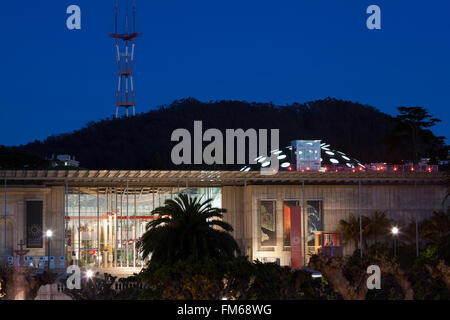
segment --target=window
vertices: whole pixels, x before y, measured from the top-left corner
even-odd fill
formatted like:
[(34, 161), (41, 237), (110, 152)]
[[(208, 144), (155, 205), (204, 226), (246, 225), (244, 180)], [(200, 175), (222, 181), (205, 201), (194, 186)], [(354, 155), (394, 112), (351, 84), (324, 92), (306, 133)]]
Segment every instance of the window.
[(260, 245), (264, 247), (270, 246), (268, 247), (276, 246), (276, 228), (275, 205), (276, 201), (270, 200), (262, 200), (260, 203), (259, 217), (260, 233), (259, 231)]
[(283, 202), (283, 245), (286, 246), (290, 246), (290, 237), (291, 223), (291, 219), (290, 215), (291, 207), (299, 206), (299, 201), (297, 200), (287, 200)]
[[(150, 215), (155, 208), (164, 205), (165, 200), (175, 197), (181, 190), (172, 188), (152, 188), (149, 192), (145, 192), (141, 189), (127, 189), (125, 185), (117, 188), (80, 188), (67, 190), (66, 199), (65, 234), (66, 260), (69, 264), (73, 263), (83, 266), (97, 266), (102, 268), (143, 266), (145, 262), (141, 254), (135, 245), (146, 231), (147, 224), (155, 218)], [(196, 188), (189, 190), (191, 195), (213, 199), (212, 206), (221, 207), (221, 188)], [(40, 232), (36, 239), (42, 241)], [(29, 219), (28, 224), (37, 224)], [(33, 215), (33, 218), (39, 218), (39, 215)], [(39, 221), (38, 226), (43, 224)]]
[(323, 231), (323, 205), (322, 200), (307, 200), (307, 210), (308, 224), (307, 222), (308, 230), (308, 246), (315, 246), (315, 231)]
[(26, 201), (26, 244), (27, 248), (43, 248), (43, 201)]

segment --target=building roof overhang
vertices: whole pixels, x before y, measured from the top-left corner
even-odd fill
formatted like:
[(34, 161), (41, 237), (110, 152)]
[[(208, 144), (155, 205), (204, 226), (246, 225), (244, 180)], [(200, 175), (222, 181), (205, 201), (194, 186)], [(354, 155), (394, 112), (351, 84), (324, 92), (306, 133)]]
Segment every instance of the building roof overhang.
[(446, 178), (445, 173), (439, 172), (331, 172), (293, 172), (281, 171), (273, 175), (263, 175), (258, 171), (243, 172), (239, 171), (157, 171), (135, 170), (1, 170), (0, 175), (0, 180), (6, 180), (8, 185), (39, 185), (56, 186), (60, 185), (81, 186), (122, 186), (127, 183), (130, 187), (147, 185), (180, 187), (185, 186), (202, 186), (217, 185), (215, 186), (262, 184), (268, 185), (273, 184), (299, 184), (303, 183), (314, 184), (352, 184), (356, 183), (393, 184), (443, 184)]

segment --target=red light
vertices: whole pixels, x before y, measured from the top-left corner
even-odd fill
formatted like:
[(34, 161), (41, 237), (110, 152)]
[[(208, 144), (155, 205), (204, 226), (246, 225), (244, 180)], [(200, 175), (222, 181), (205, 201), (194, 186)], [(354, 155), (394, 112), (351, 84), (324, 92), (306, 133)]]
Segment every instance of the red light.
[(428, 170), (428, 172), (432, 172), (432, 168), (430, 167), (426, 170)]
[(363, 171), (363, 168), (361, 167), (359, 167), (359, 171)]
[(412, 167), (409, 169), (413, 172), (415, 170), (414, 167)]
[(355, 170), (354, 168), (352, 171), (353, 173), (357, 171)]
[(288, 168), (289, 171), (292, 171), (292, 167), (290, 165)]
[(306, 167), (306, 170), (309, 171), (310, 169), (310, 167)]
[(396, 167), (393, 168), (394, 172), (395, 172), (399, 169)]
[(329, 169), (326, 167), (324, 167), (324, 170), (327, 171)]

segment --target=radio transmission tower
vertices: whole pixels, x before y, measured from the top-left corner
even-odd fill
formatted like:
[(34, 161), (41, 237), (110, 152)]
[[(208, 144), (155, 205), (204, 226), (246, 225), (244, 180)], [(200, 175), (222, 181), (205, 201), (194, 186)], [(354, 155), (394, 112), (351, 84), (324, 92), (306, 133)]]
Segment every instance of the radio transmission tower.
[(133, 115), (135, 115), (135, 101), (133, 81), (133, 67), (135, 43), (135, 38), (143, 35), (135, 32), (135, 19), (136, 11), (135, 0), (133, 0), (133, 9), (131, 21), (132, 27), (131, 25), (132, 30), (130, 32), (129, 4), (130, 0), (126, 0), (125, 16), (123, 32), (118, 32), (119, 1), (115, 0), (115, 32), (110, 35), (116, 42), (116, 50), (119, 73), (116, 109), (116, 119), (119, 115), (119, 108), (125, 108), (126, 116), (129, 115), (128, 110), (131, 106), (133, 110)]

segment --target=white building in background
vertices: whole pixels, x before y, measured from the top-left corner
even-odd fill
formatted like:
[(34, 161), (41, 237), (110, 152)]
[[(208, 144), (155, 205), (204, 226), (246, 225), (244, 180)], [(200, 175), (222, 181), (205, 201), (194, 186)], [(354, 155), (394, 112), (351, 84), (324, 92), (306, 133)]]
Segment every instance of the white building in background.
[(80, 162), (75, 159), (75, 156), (72, 157), (71, 155), (64, 154), (62, 155), (58, 155), (55, 157), (54, 155), (52, 158), (52, 166), (55, 167), (61, 166), (70, 167), (79, 167), (80, 163)]

